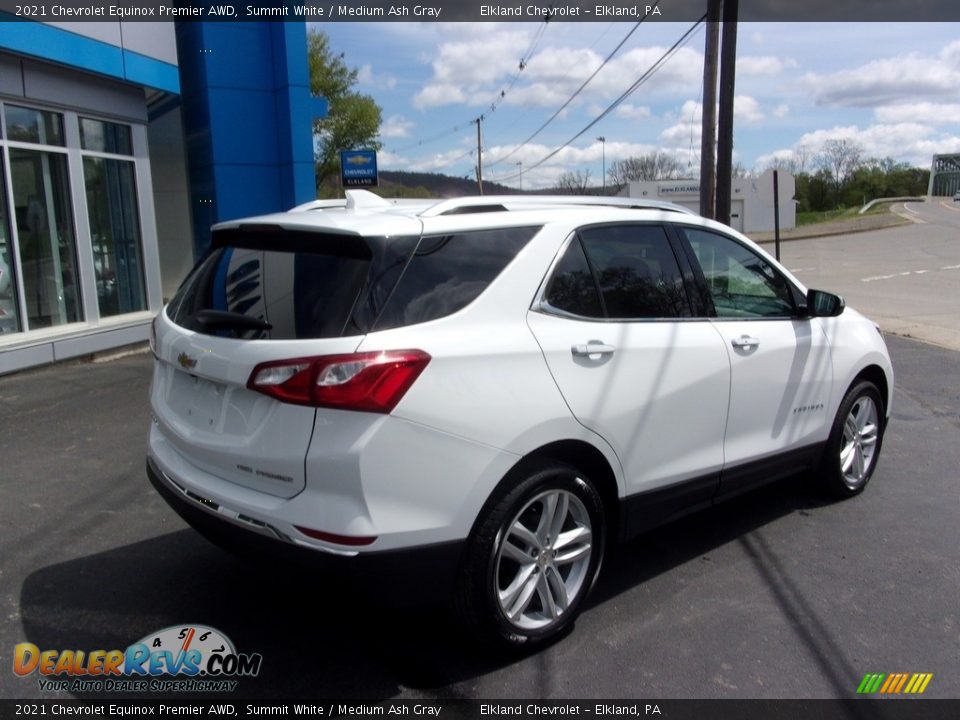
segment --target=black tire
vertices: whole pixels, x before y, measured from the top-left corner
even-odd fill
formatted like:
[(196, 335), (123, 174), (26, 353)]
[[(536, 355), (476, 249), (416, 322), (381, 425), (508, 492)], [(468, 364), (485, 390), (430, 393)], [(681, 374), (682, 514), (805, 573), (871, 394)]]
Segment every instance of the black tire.
[[(606, 523), (602, 500), (590, 480), (573, 466), (557, 462), (537, 462), (528, 465), (513, 478), (505, 493), (485, 508), (470, 537), (459, 576), (456, 600), (458, 612), (468, 628), (485, 639), (516, 648), (538, 645), (556, 638), (568, 628), (577, 616), (599, 572), (605, 548)], [(554, 523), (546, 523), (543, 519), (553, 516)], [(561, 545), (556, 544), (557, 537), (562, 535)]]
[(831, 496), (843, 499), (852, 497), (862, 492), (873, 475), (880, 453), (885, 425), (884, 404), (878, 388), (871, 381), (861, 380), (853, 385), (841, 402), (831, 430), (819, 471), (822, 489)]

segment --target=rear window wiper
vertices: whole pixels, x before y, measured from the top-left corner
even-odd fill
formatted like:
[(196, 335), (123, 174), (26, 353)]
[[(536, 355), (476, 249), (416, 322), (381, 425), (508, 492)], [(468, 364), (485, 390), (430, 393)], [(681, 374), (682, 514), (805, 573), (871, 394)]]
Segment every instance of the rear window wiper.
[(242, 329), (271, 330), (273, 325), (266, 321), (240, 313), (227, 311), (205, 309), (196, 313), (193, 318), (196, 323), (205, 327), (212, 327)]

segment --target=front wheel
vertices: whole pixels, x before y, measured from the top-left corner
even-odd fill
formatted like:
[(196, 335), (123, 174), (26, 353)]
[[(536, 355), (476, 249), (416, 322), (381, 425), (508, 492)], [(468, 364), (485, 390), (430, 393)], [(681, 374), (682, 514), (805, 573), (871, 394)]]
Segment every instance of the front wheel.
[(516, 646), (541, 643), (558, 636), (575, 618), (598, 573), (604, 551), (605, 527), (602, 501), (590, 480), (573, 467), (560, 463), (545, 463), (531, 470), (483, 516), (473, 535), (465, 559), (458, 596), (461, 613), (468, 624), (486, 635)]
[(860, 381), (851, 388), (841, 403), (826, 448), (821, 469), (821, 477), (826, 491), (834, 496), (844, 498), (851, 497), (863, 491), (873, 474), (880, 452), (884, 428), (883, 415), (883, 402), (876, 386), (868, 381)]

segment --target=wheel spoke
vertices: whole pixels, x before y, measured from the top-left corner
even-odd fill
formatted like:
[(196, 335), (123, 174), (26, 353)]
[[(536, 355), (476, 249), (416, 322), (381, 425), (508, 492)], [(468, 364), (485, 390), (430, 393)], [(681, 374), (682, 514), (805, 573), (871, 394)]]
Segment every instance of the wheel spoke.
[(537, 587), (538, 580), (534, 573), (535, 565), (532, 564), (521, 569), (506, 590), (500, 591), (499, 596), (501, 606), (512, 620), (516, 620), (519, 616), (528, 606)]
[(856, 438), (859, 431), (856, 419), (851, 411), (844, 424), (844, 432), (843, 436), (845, 441), (851, 442)]
[(557, 569), (553, 567), (548, 567), (545, 575), (551, 594), (551, 607), (556, 610), (558, 615), (566, 610), (569, 605), (569, 600), (565, 584)]
[(560, 611), (554, 598), (546, 574), (539, 574), (537, 582), (537, 591), (540, 598), (542, 607), (544, 611), (551, 619), (555, 619), (559, 617)]
[(553, 492), (543, 497), (541, 501), (542, 511), (536, 532), (539, 543), (538, 547), (542, 549), (548, 545), (549, 541), (549, 534), (559, 497), (559, 493)]
[(854, 464), (854, 473), (857, 481), (863, 480), (865, 473), (865, 465), (864, 456), (862, 451), (859, 447), (855, 449), (854, 456), (855, 457)]
[(557, 552), (554, 561), (557, 565), (569, 564), (589, 555), (591, 551), (592, 531), (588, 528), (579, 526), (574, 529), (561, 534), (554, 546)]
[(502, 549), (502, 557), (508, 558), (522, 565), (525, 565), (534, 562), (535, 559), (528, 550), (520, 547), (512, 542), (513, 534), (504, 541)]
[(543, 545), (538, 535), (531, 531), (517, 519), (511, 527), (509, 532), (508, 539), (515, 538), (519, 539), (522, 543), (538, 551), (543, 550)]
[(855, 451), (855, 445), (851, 442), (846, 444), (840, 454), (841, 465), (842, 471), (846, 474), (850, 472), (850, 469), (853, 462)]
[(568, 495), (565, 493), (561, 493), (555, 505), (548, 532), (548, 545), (552, 547), (556, 542), (566, 521), (569, 505)]
[(878, 436), (878, 426), (874, 423), (865, 426), (861, 433), (861, 442), (863, 446), (872, 446), (876, 444)]

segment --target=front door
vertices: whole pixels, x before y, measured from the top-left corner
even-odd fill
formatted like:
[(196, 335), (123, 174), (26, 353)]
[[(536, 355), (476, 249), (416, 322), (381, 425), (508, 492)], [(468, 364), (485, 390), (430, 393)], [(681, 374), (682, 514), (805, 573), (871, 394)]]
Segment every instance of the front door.
[(721, 336), (731, 363), (731, 385), (729, 413), (724, 448), (725, 460), (722, 493), (735, 493), (791, 470), (791, 457), (798, 465), (807, 461), (815, 445), (826, 438), (829, 427), (828, 409), (832, 370), (829, 344), (817, 320), (798, 316), (795, 294), (788, 282), (770, 262), (735, 239), (715, 232), (685, 227), (684, 232), (701, 267), (717, 315), (712, 322)]

